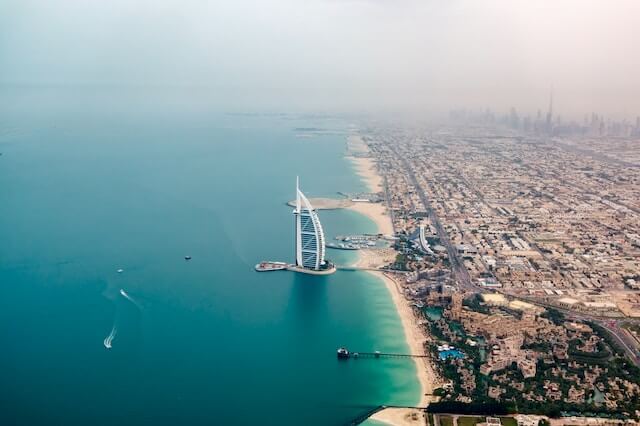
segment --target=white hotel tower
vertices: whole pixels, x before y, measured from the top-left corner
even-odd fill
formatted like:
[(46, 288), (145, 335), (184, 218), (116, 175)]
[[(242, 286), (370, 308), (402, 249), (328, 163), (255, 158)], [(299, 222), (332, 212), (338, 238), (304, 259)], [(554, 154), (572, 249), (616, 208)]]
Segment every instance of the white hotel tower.
[(295, 221), (296, 255), (295, 267), (291, 269), (301, 272), (305, 272), (313, 274), (326, 274), (335, 272), (335, 267), (325, 259), (325, 238), (321, 223), (315, 210), (306, 197), (299, 189), (299, 182), (297, 177), (296, 182), (296, 206), (294, 211)]

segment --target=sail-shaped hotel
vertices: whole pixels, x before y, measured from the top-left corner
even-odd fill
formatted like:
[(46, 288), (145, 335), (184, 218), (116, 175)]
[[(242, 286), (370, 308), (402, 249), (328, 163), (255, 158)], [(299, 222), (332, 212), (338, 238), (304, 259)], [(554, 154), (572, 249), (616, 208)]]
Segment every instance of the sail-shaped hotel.
[(299, 181), (297, 177), (296, 182), (296, 202), (295, 209), (293, 213), (295, 218), (295, 265), (289, 268), (291, 270), (313, 274), (329, 274), (335, 272), (335, 266), (325, 258), (325, 239), (324, 232), (316, 211), (307, 198), (299, 188)]
[(295, 209), (293, 212), (295, 219), (295, 263), (291, 264), (277, 261), (262, 261), (255, 266), (255, 270), (259, 272), (264, 272), (282, 270), (286, 269), (291, 271), (317, 275), (327, 275), (335, 272), (337, 267), (325, 258), (325, 238), (323, 229), (316, 211), (306, 197), (299, 188), (299, 181), (296, 177), (296, 194)]

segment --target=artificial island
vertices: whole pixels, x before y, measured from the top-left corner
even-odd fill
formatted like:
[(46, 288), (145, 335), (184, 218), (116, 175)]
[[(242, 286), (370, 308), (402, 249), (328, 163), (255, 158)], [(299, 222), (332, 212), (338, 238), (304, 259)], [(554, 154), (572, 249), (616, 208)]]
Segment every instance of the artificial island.
[(299, 179), (296, 177), (296, 199), (295, 208), (293, 212), (295, 220), (295, 264), (289, 264), (285, 262), (273, 261), (262, 261), (255, 266), (256, 271), (261, 272), (284, 270), (314, 275), (328, 275), (334, 273), (336, 269), (335, 265), (325, 258), (325, 237), (323, 229), (316, 211), (308, 199), (299, 188)]

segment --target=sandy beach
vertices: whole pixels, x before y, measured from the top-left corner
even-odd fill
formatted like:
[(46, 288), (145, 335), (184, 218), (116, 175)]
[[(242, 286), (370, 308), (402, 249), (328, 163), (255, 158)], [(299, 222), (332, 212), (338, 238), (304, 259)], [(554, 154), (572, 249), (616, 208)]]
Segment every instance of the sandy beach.
[(383, 190), (383, 179), (377, 174), (375, 163), (373, 159), (368, 157), (361, 157), (349, 156), (348, 159), (352, 162), (357, 174), (364, 178), (368, 185), (370, 192), (378, 192)]
[[(401, 320), (407, 344), (411, 353), (421, 355), (425, 354), (424, 346), (425, 336), (410, 306), (402, 293), (401, 286), (391, 274), (385, 274), (380, 271), (368, 271), (383, 280), (390, 293), (395, 306)], [(393, 227), (385, 205), (381, 203), (356, 203), (348, 208), (365, 215), (373, 220), (378, 226), (379, 232), (389, 235), (393, 234)], [(424, 417), (420, 414), (416, 416), (416, 410), (404, 409), (385, 409), (375, 414), (372, 418), (392, 425), (411, 425), (424, 424)], [(350, 157), (357, 172), (369, 186), (371, 192), (377, 192), (382, 190), (382, 179), (377, 172), (375, 163), (370, 157)], [(431, 394), (434, 388), (433, 380), (435, 376), (428, 360), (424, 358), (415, 358), (417, 374), (421, 387), (419, 406), (425, 407), (431, 398), (424, 394)], [(371, 268), (376, 268), (387, 264), (395, 258), (395, 251), (391, 249), (364, 249), (359, 251), (359, 258), (355, 265), (360, 267)], [(348, 141), (349, 152), (361, 155), (366, 155), (368, 148), (359, 136), (351, 136)]]
[(360, 135), (350, 135), (347, 140), (347, 145), (348, 153), (347, 157), (352, 163), (357, 174), (361, 176), (368, 186), (370, 192), (378, 192), (383, 190), (383, 179), (377, 172), (376, 165), (374, 159), (369, 156), (369, 149), (362, 139)]
[[(365, 156), (368, 155), (368, 148), (359, 135), (353, 135), (348, 138), (347, 143), (349, 154), (346, 158), (351, 161), (355, 171), (363, 180), (366, 184), (369, 192), (379, 192), (383, 191), (383, 180), (378, 173), (374, 159)], [(354, 202), (346, 208), (348, 208), (368, 217), (376, 223), (379, 232), (386, 235), (393, 235), (393, 226), (386, 210), (386, 206), (382, 203)]]
[(375, 222), (379, 232), (385, 235), (393, 235), (393, 227), (390, 218), (386, 212), (386, 208), (384, 204), (380, 203), (359, 202), (355, 202), (345, 208), (360, 213)]
[(365, 268), (376, 269), (389, 264), (395, 260), (397, 253), (393, 248), (383, 248), (381, 249), (377, 248), (373, 249), (367, 248), (363, 248), (358, 251), (358, 258), (353, 265), (359, 268)]
[[(425, 355), (424, 344), (426, 338), (413, 311), (402, 294), (400, 285), (396, 281), (396, 279), (389, 274), (375, 271), (369, 271), (383, 280), (392, 297), (404, 329), (405, 337), (411, 353), (417, 355)], [(434, 380), (435, 376), (431, 365), (427, 358), (414, 358), (417, 369), (417, 375), (421, 385), (421, 394), (419, 404), (420, 407), (426, 407), (432, 398), (424, 394), (431, 394), (435, 387)]]
[(385, 409), (376, 413), (369, 418), (386, 424), (396, 426), (422, 426), (427, 424), (424, 417), (424, 413), (417, 409), (403, 408), (385, 408)]

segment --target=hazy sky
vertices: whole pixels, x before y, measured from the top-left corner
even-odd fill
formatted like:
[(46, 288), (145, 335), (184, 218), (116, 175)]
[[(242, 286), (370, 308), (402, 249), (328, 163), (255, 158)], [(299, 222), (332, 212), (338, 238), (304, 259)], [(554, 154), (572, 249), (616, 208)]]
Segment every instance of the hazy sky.
[(580, 114), (594, 110), (620, 116), (636, 117), (640, 111), (640, 0), (449, 0), (433, 1), (373, 0), (251, 0), (215, 1), (191, 0), (1, 0), (0, 5), (0, 83), (138, 86), (195, 86), (202, 94), (215, 93), (212, 102), (235, 107), (379, 110), (394, 109), (444, 110), (459, 106), (507, 109), (512, 105), (524, 111), (547, 106), (550, 86), (554, 87), (556, 109), (566, 114)]

